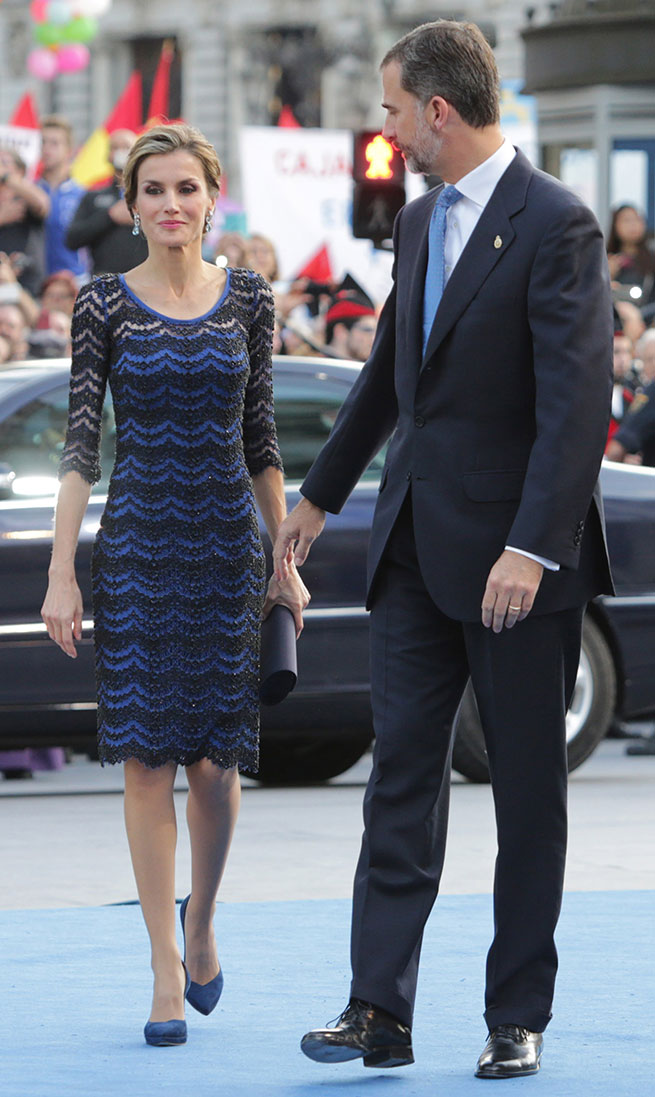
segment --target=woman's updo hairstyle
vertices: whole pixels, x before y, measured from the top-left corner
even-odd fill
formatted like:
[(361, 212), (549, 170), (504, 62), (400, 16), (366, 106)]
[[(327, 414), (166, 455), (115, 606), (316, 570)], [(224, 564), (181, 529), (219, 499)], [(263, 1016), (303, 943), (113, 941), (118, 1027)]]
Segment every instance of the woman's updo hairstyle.
[(185, 123), (176, 123), (153, 127), (140, 136), (131, 148), (123, 175), (124, 196), (128, 207), (132, 212), (137, 196), (139, 169), (143, 160), (150, 156), (171, 153), (181, 150), (190, 153), (198, 159), (202, 166), (207, 187), (211, 198), (217, 198), (220, 189), (221, 169), (215, 149), (199, 130)]

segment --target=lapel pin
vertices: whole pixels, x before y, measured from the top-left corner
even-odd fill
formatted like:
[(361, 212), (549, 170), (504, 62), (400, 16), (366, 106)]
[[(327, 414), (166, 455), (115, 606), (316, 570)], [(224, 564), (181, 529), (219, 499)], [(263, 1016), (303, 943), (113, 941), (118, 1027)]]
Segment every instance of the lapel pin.
[(498, 249), (502, 247), (502, 240), (500, 236), (498, 235), (497, 234), (494, 240), (494, 249)]

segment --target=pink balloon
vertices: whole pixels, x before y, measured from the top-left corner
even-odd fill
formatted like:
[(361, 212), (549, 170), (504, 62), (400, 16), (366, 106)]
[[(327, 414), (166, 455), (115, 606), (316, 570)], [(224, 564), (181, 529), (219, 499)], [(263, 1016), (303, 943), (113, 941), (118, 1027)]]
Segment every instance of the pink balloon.
[(81, 70), (88, 65), (90, 58), (90, 51), (84, 44), (71, 44), (60, 47), (56, 55), (58, 63), (58, 71), (62, 73), (70, 73)]
[(40, 23), (45, 22), (47, 18), (48, 0), (33, 0), (30, 4), (30, 14), (35, 23)]
[(53, 50), (46, 48), (37, 48), (30, 52), (27, 59), (27, 66), (29, 73), (39, 79), (46, 80), (51, 80), (57, 73), (59, 68), (57, 55)]

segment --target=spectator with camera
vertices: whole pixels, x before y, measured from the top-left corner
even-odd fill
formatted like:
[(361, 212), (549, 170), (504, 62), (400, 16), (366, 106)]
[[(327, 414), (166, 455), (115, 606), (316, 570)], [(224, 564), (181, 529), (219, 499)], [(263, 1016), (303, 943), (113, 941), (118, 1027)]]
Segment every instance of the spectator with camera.
[(137, 137), (131, 130), (118, 129), (109, 136), (109, 157), (114, 169), (114, 178), (107, 186), (87, 191), (78, 206), (66, 236), (66, 246), (71, 249), (86, 247), (90, 248), (92, 273), (122, 273), (144, 261), (149, 253), (145, 239), (135, 228), (131, 214), (125, 202), (122, 185), (123, 172), (130, 150)]
[(39, 306), (32, 296), (19, 282), (18, 275), (21, 265), (15, 256), (11, 257), (4, 252), (0, 250), (0, 305), (16, 305), (22, 313), (25, 323), (30, 327), (36, 323), (39, 312)]
[(33, 296), (37, 295), (44, 276), (44, 222), (50, 211), (50, 200), (41, 187), (30, 182), (26, 177), (26, 164), (14, 149), (0, 147), (0, 251), (9, 257), (20, 285)]
[(633, 205), (625, 203), (619, 206), (613, 212), (607, 244), (608, 260), (612, 282), (615, 289), (620, 294), (623, 287), (630, 300), (638, 305), (645, 317), (651, 318), (655, 312), (655, 254), (647, 238), (647, 224), (641, 212)]

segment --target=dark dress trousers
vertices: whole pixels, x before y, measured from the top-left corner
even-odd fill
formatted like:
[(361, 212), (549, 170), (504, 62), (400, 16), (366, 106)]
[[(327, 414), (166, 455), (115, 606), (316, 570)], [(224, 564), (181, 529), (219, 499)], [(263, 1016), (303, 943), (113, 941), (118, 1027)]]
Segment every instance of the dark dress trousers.
[[(607, 435), (612, 377), (612, 312), (603, 238), (594, 216), (578, 198), (518, 152), (493, 192), (444, 290), (424, 355), (422, 351), (422, 310), (430, 215), (438, 193), (436, 189), (405, 206), (395, 222), (393, 288), (382, 312), (372, 353), (341, 411), (331, 435), (301, 488), (304, 496), (327, 511), (338, 512), (373, 455), (391, 437), (370, 539), (368, 604), (371, 610), (371, 684), (376, 740), (373, 769), (364, 804), (365, 833), (355, 880), (352, 942), (353, 992), (411, 1024), (423, 927), (437, 894), (445, 847), (453, 719), (469, 673), (473, 680), (488, 751), (496, 814), (498, 849), (494, 886), (495, 935), (487, 960), (486, 1019), (489, 1027), (510, 1022), (541, 1032), (550, 1018), (557, 959), (553, 937), (561, 902), (566, 841), (566, 775), (565, 711), (576, 677), (583, 607), (594, 594), (612, 590), (597, 477)], [(489, 572), (507, 545), (558, 562), (560, 571), (545, 571), (532, 612), (525, 621), (497, 635), (480, 624), (481, 604)]]

